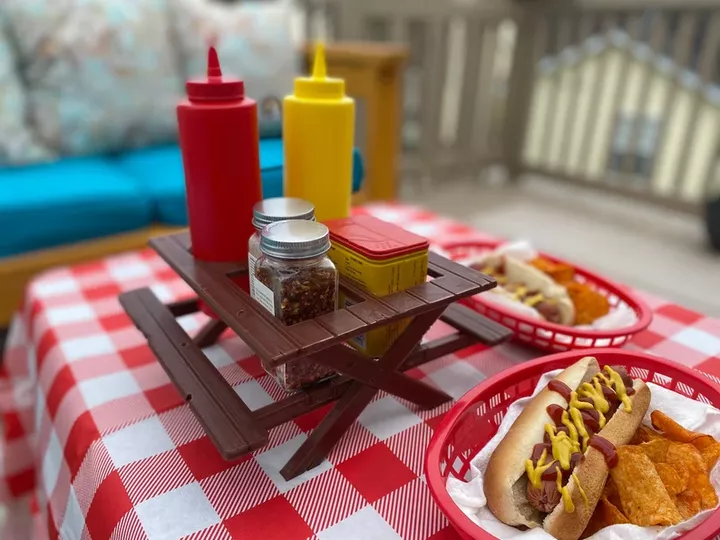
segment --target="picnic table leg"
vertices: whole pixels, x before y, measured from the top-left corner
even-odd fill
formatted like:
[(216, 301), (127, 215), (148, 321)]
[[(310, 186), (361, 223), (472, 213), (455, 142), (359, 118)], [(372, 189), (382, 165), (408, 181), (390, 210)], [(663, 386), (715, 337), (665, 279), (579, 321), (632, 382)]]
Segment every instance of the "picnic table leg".
[(196, 345), (200, 348), (208, 347), (216, 343), (224, 331), (228, 328), (227, 324), (220, 320), (213, 319), (208, 322), (198, 333), (193, 340)]
[(167, 309), (177, 318), (183, 316), (199, 312), (198, 297), (192, 297), (166, 304)]
[[(348, 376), (378, 390), (382, 390), (427, 409), (432, 409), (452, 399), (449, 395), (433, 386), (406, 375), (393, 369), (385, 369), (379, 363), (371, 362), (359, 352), (341, 343), (308, 357), (314, 362), (324, 364), (337, 372)], [(412, 353), (416, 351), (418, 347), (414, 347)]]
[[(323, 461), (329, 452), (372, 400), (377, 390), (356, 379), (340, 398), (336, 404), (295, 453), (280, 472), (285, 479), (289, 480), (318, 465)], [(397, 370), (415, 348), (425, 334), (445, 310), (445, 306), (414, 317), (411, 323), (390, 348), (378, 361), (384, 370)]]

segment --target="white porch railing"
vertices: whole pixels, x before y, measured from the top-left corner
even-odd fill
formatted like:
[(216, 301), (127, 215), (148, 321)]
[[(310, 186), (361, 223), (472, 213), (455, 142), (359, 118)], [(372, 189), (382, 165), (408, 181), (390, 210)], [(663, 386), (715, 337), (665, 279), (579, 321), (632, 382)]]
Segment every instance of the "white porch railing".
[(716, 0), (467, 0), (422, 2), (418, 0), (308, 0), (306, 23), (308, 36), (405, 42), (411, 53), (406, 76), (404, 136), (406, 172), (440, 183), (454, 177), (475, 177), (491, 164), (502, 164), (513, 177), (533, 172), (591, 187), (612, 190), (694, 212), (709, 191), (720, 192), (720, 178), (717, 169), (720, 134), (720, 6)]

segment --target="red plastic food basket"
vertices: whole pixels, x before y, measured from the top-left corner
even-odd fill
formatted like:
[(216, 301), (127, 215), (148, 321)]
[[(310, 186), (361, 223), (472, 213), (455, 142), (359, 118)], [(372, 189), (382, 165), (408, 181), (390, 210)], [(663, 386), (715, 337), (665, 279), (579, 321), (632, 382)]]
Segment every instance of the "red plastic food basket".
[[(579, 329), (528, 317), (511, 309), (487, 300), (485, 295), (477, 295), (463, 302), (483, 315), (500, 323), (514, 331), (516, 340), (549, 352), (605, 347), (617, 347), (623, 345), (635, 334), (647, 328), (652, 320), (652, 311), (647, 305), (628, 290), (576, 265), (551, 256), (541, 252), (540, 256), (554, 262), (568, 264), (574, 268), (576, 280), (589, 284), (608, 299), (612, 310), (624, 304), (635, 312), (637, 319), (635, 323), (626, 327), (608, 330)], [(503, 243), (499, 241), (475, 241), (471, 242), (438, 244), (452, 259), (457, 260), (490, 251)]]
[[(471, 521), (456, 505), (446, 490), (446, 481), (449, 474), (464, 481), (470, 468), (470, 461), (494, 436), (509, 405), (519, 399), (531, 395), (540, 377), (546, 372), (565, 368), (588, 354), (596, 357), (600, 365), (617, 365), (626, 367), (633, 377), (657, 384), (697, 400), (720, 407), (720, 386), (702, 374), (673, 362), (642, 353), (609, 348), (584, 351), (571, 351), (547, 356), (504, 371), (485, 381), (464, 395), (447, 413), (432, 437), (425, 458), (426, 479), (432, 496), (462, 538), (466, 540), (490, 540), (496, 538)], [(678, 538), (685, 540), (709, 540), (720, 533), (720, 510), (716, 510), (699, 526)]]

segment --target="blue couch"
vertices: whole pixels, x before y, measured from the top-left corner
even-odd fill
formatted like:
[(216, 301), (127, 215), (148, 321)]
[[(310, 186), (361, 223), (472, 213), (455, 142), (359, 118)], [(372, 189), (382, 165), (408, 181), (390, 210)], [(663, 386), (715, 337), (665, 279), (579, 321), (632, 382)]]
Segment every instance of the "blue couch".
[[(152, 224), (187, 225), (183, 168), (179, 146), (173, 145), (132, 151), (119, 156), (68, 158), (52, 164), (0, 169), (0, 254), (1, 258), (145, 228)], [(283, 177), (282, 139), (263, 139), (260, 143), (260, 157), (264, 198), (281, 196)], [(360, 153), (354, 152), (353, 191), (359, 190), (364, 175)]]

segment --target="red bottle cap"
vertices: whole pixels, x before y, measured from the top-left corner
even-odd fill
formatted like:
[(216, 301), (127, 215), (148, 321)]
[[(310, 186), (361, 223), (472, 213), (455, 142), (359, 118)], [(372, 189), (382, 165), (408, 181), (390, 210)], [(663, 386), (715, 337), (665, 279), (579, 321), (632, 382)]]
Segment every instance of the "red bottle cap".
[(190, 101), (224, 101), (241, 100), (245, 97), (244, 88), (244, 84), (242, 80), (230, 77), (223, 77), (217, 52), (215, 48), (211, 46), (208, 51), (207, 76), (205, 79), (194, 79), (186, 82), (186, 89), (188, 97)]

